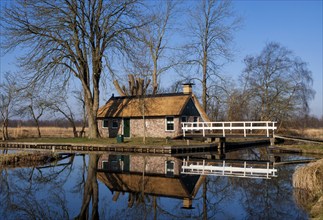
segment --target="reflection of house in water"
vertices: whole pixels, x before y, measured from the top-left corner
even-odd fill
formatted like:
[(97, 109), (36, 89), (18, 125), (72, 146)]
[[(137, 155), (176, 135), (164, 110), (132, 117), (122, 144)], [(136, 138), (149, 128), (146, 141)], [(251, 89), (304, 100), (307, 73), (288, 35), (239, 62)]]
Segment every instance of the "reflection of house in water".
[(132, 155), (119, 155), (105, 154), (100, 157), (98, 167), (98, 179), (106, 185), (109, 189), (115, 193), (113, 199), (117, 201), (120, 192), (129, 192), (128, 206), (131, 208), (137, 196), (141, 194), (157, 196), (158, 197), (166, 197), (183, 199), (183, 208), (192, 208), (192, 201), (205, 178), (197, 175), (180, 175), (182, 160), (174, 157), (166, 156), (154, 156)]

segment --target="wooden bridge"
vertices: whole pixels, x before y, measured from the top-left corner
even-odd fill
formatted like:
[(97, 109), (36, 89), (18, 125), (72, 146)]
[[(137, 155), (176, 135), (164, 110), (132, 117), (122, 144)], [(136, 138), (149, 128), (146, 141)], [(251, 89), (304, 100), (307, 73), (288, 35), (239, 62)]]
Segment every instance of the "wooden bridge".
[(250, 136), (257, 136), (261, 135), (269, 138), (274, 136), (274, 132), (277, 128), (275, 124), (277, 122), (267, 121), (235, 121), (233, 122), (183, 122), (182, 125), (183, 136), (185, 137), (195, 135), (195, 136), (210, 137), (218, 137), (237, 136), (241, 136), (245, 137)]

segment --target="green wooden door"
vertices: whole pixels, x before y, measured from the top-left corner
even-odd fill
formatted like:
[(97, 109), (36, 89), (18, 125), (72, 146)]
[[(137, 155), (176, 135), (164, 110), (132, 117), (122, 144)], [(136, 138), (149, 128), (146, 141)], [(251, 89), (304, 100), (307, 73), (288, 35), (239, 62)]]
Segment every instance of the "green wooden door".
[(124, 118), (123, 121), (123, 126), (124, 124), (123, 129), (124, 137), (130, 137), (130, 118)]

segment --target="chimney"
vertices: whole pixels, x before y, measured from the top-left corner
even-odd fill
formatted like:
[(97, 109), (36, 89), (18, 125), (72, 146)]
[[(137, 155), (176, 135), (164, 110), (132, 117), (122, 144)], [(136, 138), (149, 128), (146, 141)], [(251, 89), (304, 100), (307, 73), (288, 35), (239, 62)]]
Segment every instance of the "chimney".
[(192, 83), (187, 83), (183, 84), (183, 93), (186, 94), (192, 94), (192, 85), (195, 85)]
[(192, 199), (190, 198), (183, 198), (183, 205), (182, 209), (193, 209), (192, 204)]

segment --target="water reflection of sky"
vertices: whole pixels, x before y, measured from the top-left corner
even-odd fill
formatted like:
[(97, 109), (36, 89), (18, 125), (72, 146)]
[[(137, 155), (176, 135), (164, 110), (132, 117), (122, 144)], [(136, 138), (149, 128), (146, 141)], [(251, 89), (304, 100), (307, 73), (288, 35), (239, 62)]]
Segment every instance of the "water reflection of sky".
[[(129, 192), (121, 193), (116, 200), (116, 192), (111, 191), (107, 185), (100, 180), (96, 180), (99, 188), (99, 215), (101, 219), (152, 219), (156, 216), (160, 219), (200, 219), (204, 218), (213, 219), (277, 219), (306, 219), (307, 215), (294, 203), (291, 179), (296, 165), (278, 166), (278, 177), (270, 180), (209, 176), (201, 183), (192, 201), (192, 209), (183, 209), (183, 200), (179, 198), (169, 198), (162, 195), (155, 195), (149, 194), (143, 195), (138, 192), (132, 206), (128, 208)], [(1, 201), (0, 214), (4, 219), (29, 219), (33, 217), (39, 217), (43, 219), (71, 219), (78, 215), (82, 206), (84, 184), (87, 180), (88, 156), (77, 155), (71, 164), (69, 158), (59, 162), (60, 166), (40, 169), (35, 168), (1, 169), (0, 186), (0, 197)], [(263, 152), (254, 152), (252, 159), (266, 157)], [(154, 177), (161, 174), (146, 173), (147, 177)], [(244, 157), (249, 153), (239, 153)], [(89, 214), (93, 208), (89, 205)], [(232, 154), (227, 157), (236, 156)]]

